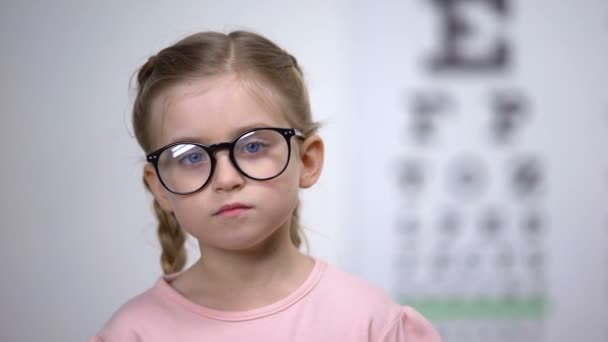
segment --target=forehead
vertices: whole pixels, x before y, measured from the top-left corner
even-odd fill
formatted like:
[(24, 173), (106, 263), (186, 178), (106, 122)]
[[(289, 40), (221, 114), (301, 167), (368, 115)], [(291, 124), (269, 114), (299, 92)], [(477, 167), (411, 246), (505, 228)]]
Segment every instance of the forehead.
[(152, 101), (150, 109), (153, 122), (152, 126), (155, 148), (180, 140), (194, 140), (210, 144), (230, 140), (245, 129), (260, 126), (287, 127), (287, 122), (277, 105), (273, 105), (271, 98), (268, 94), (269, 89), (262, 89), (232, 75), (225, 75), (209, 78), (188, 80), (175, 85), (162, 92)]

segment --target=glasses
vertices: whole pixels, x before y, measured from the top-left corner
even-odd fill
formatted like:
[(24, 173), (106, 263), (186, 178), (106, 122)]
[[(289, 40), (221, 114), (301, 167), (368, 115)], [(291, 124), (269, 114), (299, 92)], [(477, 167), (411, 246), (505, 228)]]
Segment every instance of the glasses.
[(187, 142), (178, 142), (167, 145), (151, 153), (146, 156), (146, 160), (154, 165), (158, 178), (166, 189), (173, 193), (183, 195), (191, 194), (200, 190), (206, 186), (213, 174), (217, 163), (214, 153), (225, 148), (229, 151), (229, 158), (233, 165), (242, 175), (255, 180), (269, 180), (277, 177), (283, 173), (289, 163), (291, 151), (291, 137), (296, 136), (304, 139), (303, 133), (296, 129), (274, 128), (256, 128), (244, 132), (231, 141), (210, 145)]

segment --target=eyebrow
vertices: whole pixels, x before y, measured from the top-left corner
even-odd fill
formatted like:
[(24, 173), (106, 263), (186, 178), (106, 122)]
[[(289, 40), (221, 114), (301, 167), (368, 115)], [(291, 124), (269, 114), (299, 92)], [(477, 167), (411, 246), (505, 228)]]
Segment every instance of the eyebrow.
[[(238, 136), (247, 131), (253, 129), (258, 128), (275, 127), (266, 123), (257, 122), (259, 123), (254, 123), (243, 126), (233, 130), (230, 135), (232, 137), (227, 141), (231, 141)], [(179, 136), (172, 139), (168, 144), (183, 142), (192, 142), (199, 143), (207, 145), (211, 145), (214, 144), (222, 142), (218, 141), (211, 143), (207, 139), (195, 136)]]

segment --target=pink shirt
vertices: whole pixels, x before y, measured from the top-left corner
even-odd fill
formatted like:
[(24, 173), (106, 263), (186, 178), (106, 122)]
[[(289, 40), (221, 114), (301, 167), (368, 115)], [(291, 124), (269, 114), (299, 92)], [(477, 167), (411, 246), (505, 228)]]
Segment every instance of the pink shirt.
[(246, 311), (220, 311), (204, 307), (189, 300), (169, 285), (178, 273), (161, 277), (153, 287), (124, 304), (97, 335), (91, 338), (90, 342), (156, 341), (205, 342), (243, 341), (254, 342), (296, 342), (337, 341), (360, 342), (430, 342), (441, 341), (440, 336), (426, 319), (412, 308), (399, 306), (382, 290), (333, 267), (321, 260), (315, 258), (315, 266), (306, 281), (286, 298), (264, 307)]

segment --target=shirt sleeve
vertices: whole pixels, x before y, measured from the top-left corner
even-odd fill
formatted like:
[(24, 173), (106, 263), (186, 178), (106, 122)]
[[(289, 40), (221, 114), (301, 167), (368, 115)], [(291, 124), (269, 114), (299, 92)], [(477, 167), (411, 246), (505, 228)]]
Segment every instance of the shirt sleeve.
[(396, 318), (391, 322), (379, 342), (441, 342), (442, 338), (429, 321), (413, 308), (405, 306), (400, 311)]
[(110, 321), (108, 321), (104, 327), (88, 340), (88, 342), (141, 342), (142, 338), (135, 328), (139, 326), (139, 320), (132, 317), (124, 316), (113, 317)]
[(141, 342), (141, 338), (136, 334), (132, 332), (119, 332), (113, 331), (115, 332), (104, 330), (89, 339), (88, 342)]

